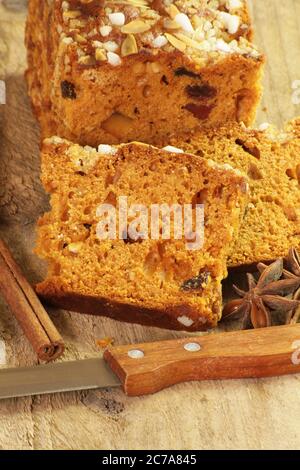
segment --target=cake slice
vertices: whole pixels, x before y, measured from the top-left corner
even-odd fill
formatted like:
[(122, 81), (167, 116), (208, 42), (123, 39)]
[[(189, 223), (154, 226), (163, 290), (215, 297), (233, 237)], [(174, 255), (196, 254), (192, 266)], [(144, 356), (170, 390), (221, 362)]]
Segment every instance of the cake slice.
[(242, 121), (249, 125), (253, 122), (261, 93), (261, 78), (264, 60), (262, 55), (251, 42), (252, 28), (245, 0), (188, 0), (134, 0), (106, 1), (61, 0), (51, 1), (30, 0), (26, 33), (26, 42), (28, 53), (28, 65), (27, 78), (29, 93), (44, 136), (59, 135), (80, 144), (96, 146), (100, 143), (122, 143), (137, 140), (153, 144), (161, 137), (180, 130), (187, 131), (195, 128), (217, 126), (229, 121)]
[[(172, 146), (162, 150), (145, 144), (133, 143), (118, 146), (100, 145), (98, 151), (90, 147), (82, 147), (56, 137), (44, 140), (42, 151), (42, 180), (46, 189), (51, 195), (51, 211), (43, 216), (39, 223), (37, 253), (49, 263), (48, 277), (36, 287), (38, 294), (53, 305), (79, 312), (107, 316), (115, 319), (178, 330), (196, 331), (214, 327), (220, 318), (222, 306), (221, 281), (227, 275), (226, 265), (227, 257), (244, 211), (247, 195), (247, 179), (228, 165), (220, 166), (213, 161), (182, 153)], [(159, 219), (157, 237), (152, 230), (153, 215), (140, 224), (136, 232), (132, 231), (132, 224), (137, 223), (133, 209), (135, 203), (148, 209), (163, 204), (171, 208), (190, 208), (194, 222), (190, 227), (184, 226), (185, 236), (175, 235), (175, 211), (169, 219), (171, 229), (168, 237), (168, 217), (165, 211)], [(111, 225), (107, 222), (108, 239), (103, 236), (103, 206), (109, 213)], [(204, 204), (204, 245), (201, 245), (202, 225), (197, 222)], [(126, 197), (128, 217), (121, 220), (120, 210)], [(114, 221), (116, 229), (113, 233)]]
[(250, 195), (249, 204), (236, 242), (228, 262), (230, 266), (235, 266), (256, 264), (262, 260), (269, 261), (285, 256), (291, 246), (300, 249), (300, 118), (287, 123), (284, 131), (278, 131), (268, 124), (262, 125), (262, 130), (249, 129), (237, 124), (205, 132), (197, 132), (190, 134), (175, 136), (167, 141), (187, 151), (208, 159), (213, 158), (220, 164), (229, 164), (248, 174), (250, 187)]

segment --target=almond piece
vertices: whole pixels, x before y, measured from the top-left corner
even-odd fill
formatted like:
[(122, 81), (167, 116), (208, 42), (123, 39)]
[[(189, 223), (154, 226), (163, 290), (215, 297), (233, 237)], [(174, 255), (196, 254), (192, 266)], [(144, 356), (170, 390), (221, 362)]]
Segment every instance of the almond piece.
[(126, 135), (132, 127), (133, 125), (133, 119), (120, 113), (116, 112), (115, 111), (108, 119), (102, 123), (101, 127), (106, 131), (112, 135), (118, 138), (122, 138), (127, 136)]
[(171, 34), (167, 33), (165, 33), (165, 35), (170, 43), (174, 47), (179, 50), (179, 51), (184, 52), (186, 48), (186, 44)]
[(135, 54), (138, 52), (138, 48), (137, 45), (136, 40), (133, 34), (129, 34), (123, 42), (121, 48), (121, 54), (123, 57), (126, 56), (130, 55)]
[(125, 34), (131, 34), (142, 33), (148, 31), (151, 27), (149, 24), (141, 20), (137, 20), (134, 20), (129, 23), (125, 25), (121, 28), (121, 32)]

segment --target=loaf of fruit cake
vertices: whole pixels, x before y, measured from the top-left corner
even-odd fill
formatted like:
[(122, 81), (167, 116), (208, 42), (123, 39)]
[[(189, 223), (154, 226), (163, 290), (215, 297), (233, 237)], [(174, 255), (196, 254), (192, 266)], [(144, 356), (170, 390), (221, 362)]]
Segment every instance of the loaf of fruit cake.
[(284, 131), (279, 131), (269, 124), (263, 124), (260, 130), (250, 129), (237, 124), (203, 132), (196, 132), (183, 135), (175, 135), (166, 142), (207, 159), (214, 158), (218, 163), (231, 165), (246, 173), (249, 177), (250, 193), (249, 203), (239, 232), (239, 236), (228, 261), (229, 266), (236, 266), (256, 264), (261, 260), (269, 261), (285, 256), (292, 245), (300, 250), (300, 117), (286, 124)]
[(245, 0), (91, 0), (48, 1), (30, 0), (26, 36), (28, 55), (27, 79), (30, 96), (44, 136), (58, 135), (84, 145), (96, 146), (100, 143), (119, 143), (137, 140), (154, 144), (162, 137), (179, 130), (188, 131), (196, 128), (216, 126), (229, 121), (238, 121), (250, 125), (254, 119), (261, 92), (261, 80), (264, 58), (250, 41), (252, 28)]
[[(247, 199), (247, 178), (227, 165), (218, 165), (213, 161), (182, 153), (176, 148), (159, 149), (146, 144), (131, 143), (118, 146), (100, 145), (98, 151), (90, 147), (82, 147), (57, 137), (45, 139), (42, 150), (42, 180), (45, 188), (51, 195), (51, 210), (40, 219), (38, 232), (37, 253), (49, 263), (48, 277), (36, 287), (38, 294), (52, 305), (79, 312), (107, 316), (115, 319), (177, 330), (205, 330), (216, 325), (221, 316), (222, 304), (221, 280), (227, 275), (226, 262), (233, 239), (237, 232)], [(138, 232), (131, 232), (131, 224), (136, 222), (131, 211), (134, 205), (150, 208), (159, 206), (162, 210), (157, 220), (151, 212), (151, 232), (147, 234), (150, 218), (140, 226)], [(190, 208), (195, 228), (193, 234), (190, 228), (175, 234), (175, 207), (186, 210), (186, 205)], [(108, 211), (110, 221), (104, 231), (104, 236), (99, 231), (102, 226), (101, 211), (103, 207)], [(128, 218), (121, 221), (121, 203), (122, 208), (126, 197)], [(198, 211), (204, 205), (204, 212), (201, 228), (196, 221)], [(157, 236), (153, 235), (152, 223), (159, 219)], [(174, 211), (168, 221), (166, 212), (162, 205)], [(115, 221), (116, 225), (115, 233), (109, 223)], [(172, 229), (164, 231), (169, 222)], [(187, 240), (194, 240), (190, 246)]]

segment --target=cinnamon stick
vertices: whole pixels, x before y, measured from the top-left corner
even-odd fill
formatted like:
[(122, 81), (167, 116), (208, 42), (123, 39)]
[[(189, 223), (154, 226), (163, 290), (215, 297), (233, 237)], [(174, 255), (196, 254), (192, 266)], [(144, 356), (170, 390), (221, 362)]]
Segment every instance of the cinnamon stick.
[(52, 322), (33, 289), (18, 266), (5, 243), (0, 238), (0, 291), (11, 310), (15, 316), (36, 353), (39, 359), (48, 362), (58, 358), (64, 353), (64, 345), (63, 340), (56, 328)]

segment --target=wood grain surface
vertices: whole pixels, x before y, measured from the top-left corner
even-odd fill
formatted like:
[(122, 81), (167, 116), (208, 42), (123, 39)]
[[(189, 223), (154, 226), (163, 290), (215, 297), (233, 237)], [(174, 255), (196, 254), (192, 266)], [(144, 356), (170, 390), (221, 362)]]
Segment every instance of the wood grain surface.
[[(127, 398), (120, 389), (61, 394), (53, 396), (6, 400), (0, 403), (0, 449), (233, 449), (292, 449), (300, 447), (300, 375), (267, 379), (192, 383), (180, 385), (145, 398)], [(23, 42), (25, 11), (9, 10), (0, 1), (0, 80), (5, 79), (7, 90), (7, 105), (0, 105), (0, 234), (9, 245), (30, 281), (35, 282), (43, 276), (44, 267), (33, 253), (36, 220), (47, 207), (48, 201), (39, 181), (39, 132), (28, 103), (23, 75), (25, 64), (25, 53)], [(286, 120), (300, 114), (300, 106), (293, 103), (292, 83), (300, 79), (300, 0), (252, 0), (251, 5), (255, 22), (257, 42), (268, 56), (265, 80), (265, 92), (261, 108), (258, 114), (258, 124), (269, 121), (279, 126)], [(95, 340), (106, 336), (115, 337), (115, 344), (124, 344), (182, 337), (181, 334), (150, 328), (120, 324), (110, 320), (60, 311), (51, 311), (51, 317), (65, 339), (68, 348), (63, 360), (90, 357), (100, 354)], [(32, 365), (36, 362), (36, 358), (19, 327), (4, 303), (0, 301), (0, 367)]]

